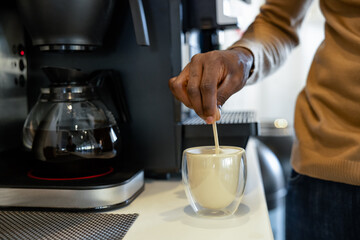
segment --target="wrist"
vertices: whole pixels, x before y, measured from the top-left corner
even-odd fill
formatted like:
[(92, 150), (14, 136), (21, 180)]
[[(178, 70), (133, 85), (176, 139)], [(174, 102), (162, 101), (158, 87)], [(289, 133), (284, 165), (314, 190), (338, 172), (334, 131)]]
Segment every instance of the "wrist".
[(255, 66), (254, 61), (254, 56), (252, 52), (252, 51), (247, 48), (243, 47), (235, 47), (230, 49), (230, 50), (236, 52), (239, 57), (240, 63), (241, 64), (244, 66), (244, 70), (247, 74), (247, 78), (250, 78), (254, 71)]

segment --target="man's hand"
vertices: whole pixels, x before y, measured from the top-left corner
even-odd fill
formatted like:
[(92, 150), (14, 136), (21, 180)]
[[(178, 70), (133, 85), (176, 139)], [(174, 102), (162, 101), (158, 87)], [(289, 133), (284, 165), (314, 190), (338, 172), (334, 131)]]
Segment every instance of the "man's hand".
[(219, 119), (220, 115), (217, 106), (222, 106), (229, 97), (243, 88), (249, 76), (251, 68), (253, 64), (253, 58), (252, 54), (248, 49), (242, 48), (235, 48), (237, 49), (213, 51), (196, 55), (192, 57), (191, 61), (176, 78), (174, 77), (169, 80), (169, 87), (176, 98), (190, 108), (194, 109), (197, 114), (209, 124)]

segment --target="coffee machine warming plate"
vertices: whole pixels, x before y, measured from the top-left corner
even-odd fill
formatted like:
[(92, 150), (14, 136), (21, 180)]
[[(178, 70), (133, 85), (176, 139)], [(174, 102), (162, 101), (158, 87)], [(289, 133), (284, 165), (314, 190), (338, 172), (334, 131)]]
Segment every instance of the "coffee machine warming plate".
[(124, 169), (115, 167), (110, 169), (107, 173), (86, 177), (70, 179), (39, 179), (31, 177), (29, 166), (26, 162), (30, 160), (25, 156), (17, 156), (13, 153), (9, 154), (1, 153), (0, 160), (0, 209), (17, 209), (63, 211), (104, 211), (125, 206), (131, 203), (144, 189), (144, 173), (142, 169)]

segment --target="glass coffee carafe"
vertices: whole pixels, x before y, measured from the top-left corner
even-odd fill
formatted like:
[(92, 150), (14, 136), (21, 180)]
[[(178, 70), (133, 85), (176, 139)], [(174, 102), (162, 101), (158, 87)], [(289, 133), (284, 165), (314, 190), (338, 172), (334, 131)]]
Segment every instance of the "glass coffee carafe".
[(75, 69), (49, 68), (43, 68), (46, 74), (52, 82), (49, 88), (42, 88), (39, 99), (30, 112), (25, 122), (23, 130), (23, 142), (26, 149), (32, 152), (39, 165), (49, 174), (55, 172), (64, 176), (73, 175), (74, 173), (93, 174), (101, 168), (110, 166), (112, 161), (118, 154), (120, 143), (120, 136), (118, 127), (115, 119), (113, 115), (99, 99), (93, 86), (88, 83), (87, 76)]

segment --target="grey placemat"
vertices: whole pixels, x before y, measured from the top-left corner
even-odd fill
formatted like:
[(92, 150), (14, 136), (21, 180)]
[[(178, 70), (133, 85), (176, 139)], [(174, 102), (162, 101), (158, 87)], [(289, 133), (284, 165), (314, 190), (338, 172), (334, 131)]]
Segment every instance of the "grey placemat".
[(46, 212), (36, 211), (0, 211), (0, 239), (12, 240), (13, 239), (87, 239), (122, 239), (138, 216), (138, 214), (121, 214), (87, 213)]

